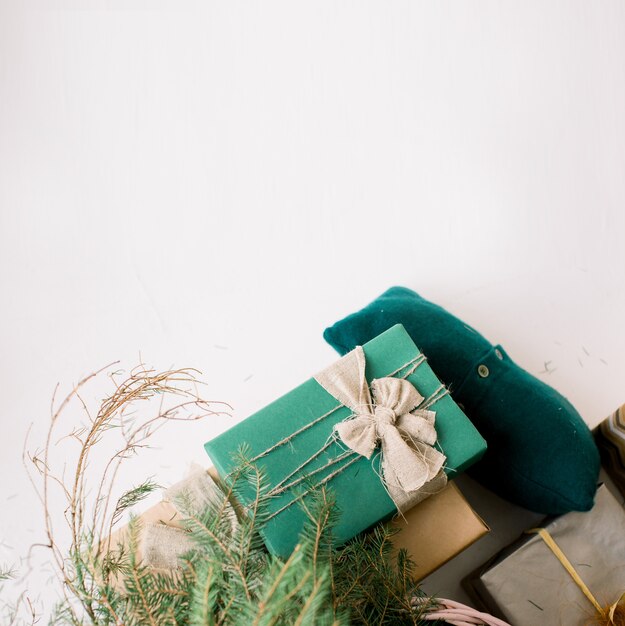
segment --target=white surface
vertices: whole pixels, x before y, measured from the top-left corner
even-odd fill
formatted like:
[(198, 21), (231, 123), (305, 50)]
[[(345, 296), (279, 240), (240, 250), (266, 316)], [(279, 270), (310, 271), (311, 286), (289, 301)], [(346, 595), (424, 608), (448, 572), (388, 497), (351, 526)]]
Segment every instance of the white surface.
[[(27, 425), (34, 421), (34, 440), (42, 435), (55, 382), (68, 383), (116, 358), (131, 367), (141, 356), (155, 367), (194, 366), (202, 370), (210, 396), (231, 402), (239, 420), (298, 383), (335, 358), (320, 336), (325, 326), (361, 306), (392, 284), (403, 284), (446, 306), (506, 349), (521, 364), (540, 376), (570, 398), (592, 425), (625, 400), (625, 305), (623, 239), (625, 228), (625, 5), (619, 1), (527, 2), (183, 2), (87, 1), (64, 2), (4, 0), (0, 6), (0, 230), (2, 430), (0, 501), (7, 503), (0, 521), (0, 561), (11, 562), (42, 538), (34, 501), (19, 461)], [(231, 423), (224, 419), (189, 428), (171, 429), (158, 454), (146, 460), (146, 474), (155, 465), (163, 482), (177, 480), (191, 461), (206, 462), (201, 444)]]

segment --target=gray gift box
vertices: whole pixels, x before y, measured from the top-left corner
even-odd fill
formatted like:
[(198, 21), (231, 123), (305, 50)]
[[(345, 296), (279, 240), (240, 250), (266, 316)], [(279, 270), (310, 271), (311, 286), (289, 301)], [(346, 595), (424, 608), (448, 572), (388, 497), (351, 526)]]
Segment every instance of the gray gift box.
[[(467, 590), (483, 608), (516, 626), (582, 626), (598, 614), (593, 604), (540, 535), (536, 533), (527, 533), (463, 581)], [(619, 600), (625, 589), (625, 510), (605, 486), (601, 485), (597, 492), (594, 506), (590, 512), (574, 512), (549, 520), (542, 526), (553, 539), (601, 607), (608, 607)]]

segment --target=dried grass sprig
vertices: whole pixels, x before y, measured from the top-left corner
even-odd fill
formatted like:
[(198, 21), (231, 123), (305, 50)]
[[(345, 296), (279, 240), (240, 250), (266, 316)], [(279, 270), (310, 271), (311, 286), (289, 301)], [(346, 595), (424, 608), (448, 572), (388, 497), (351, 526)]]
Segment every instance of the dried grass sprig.
[[(156, 371), (141, 364), (127, 373), (112, 370), (119, 362), (115, 362), (82, 378), (61, 401), (57, 402), (59, 386), (55, 388), (51, 404), (50, 421), (42, 449), (31, 453), (28, 449), (28, 435), (24, 446), (23, 457), (30, 479), (42, 505), (47, 545), (58, 575), (63, 584), (63, 593), (73, 622), (83, 623), (71, 597), (78, 601), (93, 624), (100, 623), (94, 606), (96, 587), (98, 592), (98, 602), (106, 604), (107, 598), (102, 593), (109, 581), (99, 579), (103, 570), (114, 576), (114, 567), (102, 567), (103, 560), (111, 559), (110, 536), (114, 525), (126, 510), (150, 494), (158, 485), (149, 479), (114, 499), (122, 463), (148, 446), (149, 439), (168, 422), (193, 422), (209, 416), (228, 415), (231, 407), (225, 403), (201, 399), (198, 390), (198, 371), (190, 368)], [(99, 404), (96, 414), (90, 411), (82, 395), (90, 383), (106, 372), (114, 390)], [(61, 417), (77, 402), (84, 424), (57, 438)], [(54, 523), (53, 506), (60, 497), (63, 501), (64, 517), (69, 533), (69, 543), (63, 541)], [(68, 439), (78, 443), (80, 450), (70, 459), (65, 459), (61, 470), (54, 455), (58, 445)], [(104, 454), (101, 472), (94, 472), (97, 453)]]

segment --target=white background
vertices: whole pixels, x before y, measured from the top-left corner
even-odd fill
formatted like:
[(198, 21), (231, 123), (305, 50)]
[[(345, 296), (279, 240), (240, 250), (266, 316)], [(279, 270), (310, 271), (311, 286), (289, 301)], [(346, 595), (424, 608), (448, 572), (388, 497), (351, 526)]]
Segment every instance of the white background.
[(327, 325), (365, 304), (392, 284), (403, 284), (442, 304), (503, 346), (519, 363), (567, 395), (592, 426), (625, 400), (625, 257), (625, 5), (619, 1), (521, 2), (296, 2), (4, 1), (0, 5), (0, 335), (2, 396), (0, 562), (13, 563), (42, 537), (38, 511), (19, 459), (27, 427), (33, 421), (33, 440), (41, 440), (55, 383), (67, 390), (79, 377), (117, 358), (128, 368), (142, 359), (156, 367), (192, 366), (202, 370), (209, 397), (232, 403), (235, 417), (170, 428), (159, 449), (145, 456), (145, 474), (156, 472), (163, 483), (178, 480), (192, 461), (207, 464), (201, 443), (305, 379), (336, 357), (320, 336)]

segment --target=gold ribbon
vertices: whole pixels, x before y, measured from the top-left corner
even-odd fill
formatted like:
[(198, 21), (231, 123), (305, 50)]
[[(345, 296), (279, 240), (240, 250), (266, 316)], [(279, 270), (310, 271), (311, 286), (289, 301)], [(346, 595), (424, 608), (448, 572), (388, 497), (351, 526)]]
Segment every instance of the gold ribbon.
[(549, 548), (562, 565), (578, 587), (592, 604), (601, 617), (608, 620), (606, 624), (614, 624), (614, 615), (617, 607), (625, 595), (625, 593), (620, 596), (618, 600), (607, 608), (603, 608), (590, 590), (574, 567), (548, 531), (543, 528), (534, 528), (526, 531), (528, 534), (533, 533), (538, 534), (539, 536)]

